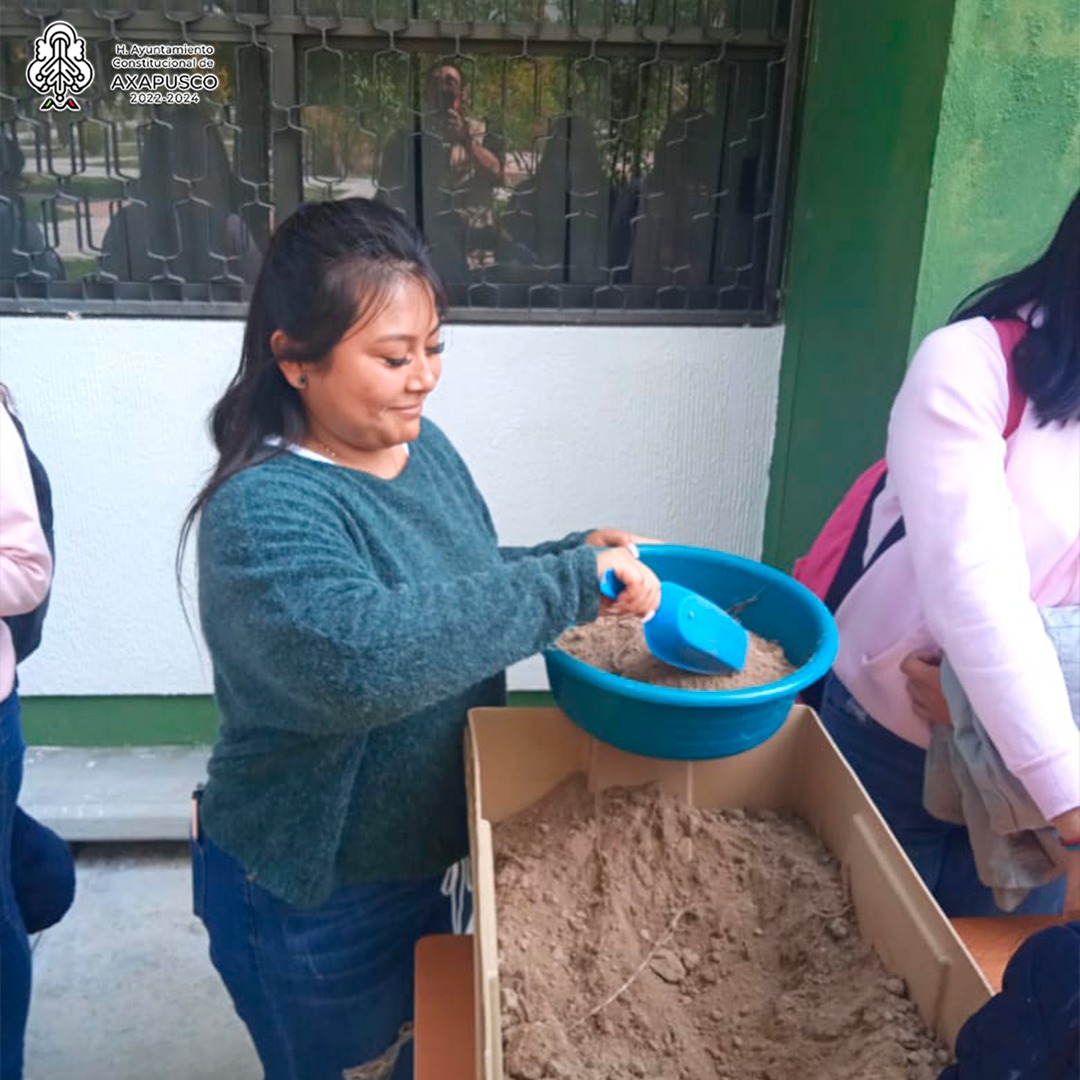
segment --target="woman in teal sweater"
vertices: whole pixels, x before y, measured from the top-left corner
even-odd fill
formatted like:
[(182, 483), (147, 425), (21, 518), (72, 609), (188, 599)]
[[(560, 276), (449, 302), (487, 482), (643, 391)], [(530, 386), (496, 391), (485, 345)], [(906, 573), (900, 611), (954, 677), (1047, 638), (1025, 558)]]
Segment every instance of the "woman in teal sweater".
[[(468, 852), (461, 738), (469, 708), (504, 703), (504, 668), (551, 644), (565, 628), (609, 612), (647, 616), (659, 603), (659, 583), (636, 556), (631, 535), (614, 529), (580, 533), (530, 549), (499, 548), (489, 512), (466, 467), (442, 432), (421, 413), (441, 374), (442, 292), (419, 233), (394, 211), (361, 198), (301, 206), (274, 234), (252, 298), (239, 369), (211, 418), (220, 460), (185, 522), (184, 538), (198, 520), (199, 614), (212, 660), (220, 723), (192, 847), (195, 907), (210, 933), (210, 954), (253, 1038), (269, 1080), (404, 1080), (411, 1076), (412, 953), (419, 936), (452, 929), (443, 874)], [(598, 578), (610, 567), (627, 587), (613, 604), (598, 598)]]

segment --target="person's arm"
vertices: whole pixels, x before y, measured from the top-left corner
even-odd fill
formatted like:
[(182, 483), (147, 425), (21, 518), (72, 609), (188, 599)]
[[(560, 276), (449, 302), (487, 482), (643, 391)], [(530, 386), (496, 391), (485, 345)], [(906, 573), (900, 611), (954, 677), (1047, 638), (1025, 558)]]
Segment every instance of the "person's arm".
[(449, 109), (445, 115), (444, 123), (446, 135), (463, 146), (476, 166), (494, 186), (502, 186), (505, 180), (503, 155), (501, 151), (501, 140), (487, 133), (481, 134), (473, 131), (469, 121), (459, 110)]
[(526, 557), (560, 553), (585, 544), (590, 531), (576, 531), (556, 540), (546, 541), (536, 545), (526, 546), (499, 546), (499, 552), (504, 560), (511, 561)]
[[(518, 546), (510, 545), (499, 545), (498, 550), (503, 560), (509, 562), (529, 556), (538, 556), (561, 553), (583, 545), (594, 530), (574, 531), (557, 540), (545, 541), (535, 545)], [(463, 467), (463, 473), (469, 494), (483, 520), (486, 530), (493, 541), (498, 542), (498, 534), (490, 510), (475, 483), (468, 469)]]
[[(599, 549), (625, 548), (635, 563), (639, 556), (637, 545), (662, 543), (661, 541), (616, 528), (600, 528), (573, 532), (557, 540), (546, 541), (530, 546), (499, 546), (498, 550), (505, 563), (523, 558), (563, 553), (583, 545)], [(464, 485), (492, 541), (498, 544), (498, 534), (489, 508), (465, 463), (455, 453)], [(635, 613), (640, 617), (644, 612), (632, 612), (635, 602), (634, 597), (624, 592), (614, 603), (602, 598), (600, 604), (601, 615)], [(625, 560), (605, 552), (598, 555), (598, 560), (614, 570), (627, 587), (637, 575)], [(659, 584), (653, 573), (649, 570), (647, 588), (656, 592), (651, 612), (659, 602)], [(625, 578), (619, 567), (624, 566), (632, 572)]]
[(470, 136), (467, 143), (470, 154), (474, 162), (489, 178), (495, 186), (502, 186), (505, 182), (504, 162), (501, 156), (488, 147), (483, 140)]
[[(537, 555), (561, 552), (583, 544), (596, 548), (627, 547), (637, 558), (639, 545), (660, 545), (662, 541), (614, 528), (601, 528), (584, 531), (573, 532), (558, 540), (548, 541), (529, 547), (500, 547), (500, 552), (504, 559), (518, 558), (524, 555)], [(492, 536), (495, 529), (492, 524)]]
[(261, 718), (264, 724), (292, 728), (298, 716), (322, 715), (325, 728), (310, 734), (365, 730), (394, 722), (461, 691), (546, 647), (568, 626), (596, 618), (599, 610), (597, 551), (583, 544), (561, 553), (525, 557), (480, 571), (441, 577), (416, 585), (386, 586), (366, 567), (333, 504), (313, 504), (310, 499), (276, 500), (273, 509), (261, 504), (262, 488), (234, 481), (216, 495), (204, 515), (199, 537), (200, 610), (206, 640), (230, 677), (266, 688), (269, 697), (295, 706)]
[[(499, 551), (504, 560), (512, 560), (525, 556), (551, 554), (566, 551), (583, 544), (596, 548), (627, 547), (637, 558), (639, 545), (651, 545), (663, 543), (661, 541), (611, 527), (573, 532), (557, 540), (546, 541), (536, 545), (523, 547), (509, 546), (500, 546)], [(490, 516), (485, 505), (484, 514), (493, 536), (495, 532)]]
[(51, 582), (52, 561), (39, 518), (37, 503), (24, 445), (6, 409), (0, 404), (0, 616), (18, 615), (34, 610), (47, 596)]
[[(901, 663), (901, 669), (907, 677), (907, 688), (913, 711), (927, 723), (951, 726), (951, 717), (941, 684), (941, 651), (919, 650), (908, 655)], [(1066, 912), (1080, 912), (1080, 820), (1080, 808), (1074, 808), (1052, 818), (1050, 822), (1067, 848), (1066, 861), (1066, 894), (1064, 908)]]
[(1000, 353), (968, 327), (957, 325), (931, 335), (916, 353), (895, 403), (890, 421), (887, 457), (890, 474), (897, 489), (921, 599), (931, 635), (949, 657), (974, 708), (1008, 768), (1018, 777), (1049, 821), (1080, 806), (1080, 736), (1074, 724), (1061, 667), (1031, 596), (1031, 582), (1021, 525), (1006, 482), (1004, 430), (1008, 405), (1007, 373)]

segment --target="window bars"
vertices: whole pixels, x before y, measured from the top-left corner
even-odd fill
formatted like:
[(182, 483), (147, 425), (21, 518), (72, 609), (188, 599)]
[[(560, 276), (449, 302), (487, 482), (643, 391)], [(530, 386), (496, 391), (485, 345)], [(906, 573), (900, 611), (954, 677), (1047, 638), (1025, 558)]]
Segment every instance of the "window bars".
[[(769, 323), (777, 314), (803, 1), (799, 0), (164, 0), (0, 2), (0, 312), (241, 316), (272, 227), (302, 201), (362, 195), (391, 203), (423, 228), (458, 319), (476, 321)], [(94, 79), (72, 108), (59, 108), (30, 82), (43, 86), (36, 41), (59, 18), (86, 41), (71, 54), (93, 64)]]

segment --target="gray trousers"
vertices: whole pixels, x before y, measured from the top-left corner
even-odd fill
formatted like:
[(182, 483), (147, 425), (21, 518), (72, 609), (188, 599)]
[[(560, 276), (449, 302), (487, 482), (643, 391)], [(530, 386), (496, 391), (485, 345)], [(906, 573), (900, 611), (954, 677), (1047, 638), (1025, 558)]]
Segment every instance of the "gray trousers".
[[(952, 719), (952, 728), (934, 724), (926, 760), (923, 800), (927, 812), (942, 820), (967, 826), (980, 880), (993, 891), (995, 902), (1004, 912), (1014, 911), (1032, 887), (1046, 884), (1064, 873), (1066, 855), (1052, 829), (1018, 779), (1010, 773), (982, 725), (946, 655), (941, 668), (942, 687)], [(1080, 606), (1040, 609), (1046, 630), (1058, 653), (1067, 687), (1074, 720), (1080, 727)]]

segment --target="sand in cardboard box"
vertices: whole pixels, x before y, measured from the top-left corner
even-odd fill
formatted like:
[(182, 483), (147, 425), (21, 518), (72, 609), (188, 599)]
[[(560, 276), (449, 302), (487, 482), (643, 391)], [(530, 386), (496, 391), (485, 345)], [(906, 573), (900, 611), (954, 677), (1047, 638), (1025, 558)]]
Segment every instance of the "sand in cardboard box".
[(589, 793), (579, 775), (494, 829), (505, 1071), (514, 1080), (933, 1080), (948, 1056), (927, 1034), (899, 979), (889, 976), (859, 934), (836, 862), (801, 820), (767, 811), (696, 810), (652, 787)]

